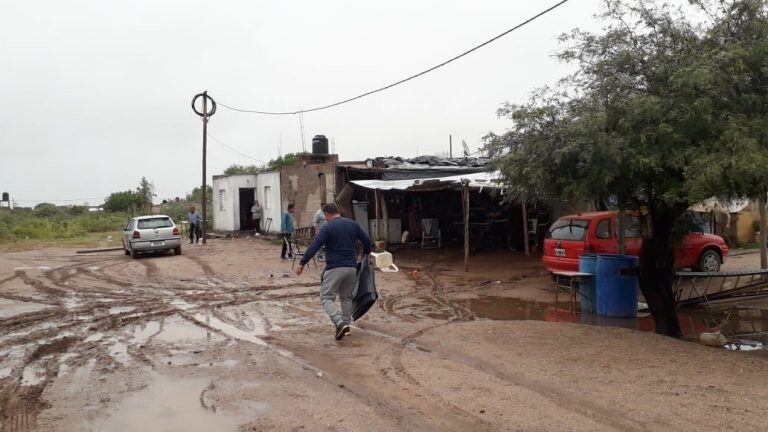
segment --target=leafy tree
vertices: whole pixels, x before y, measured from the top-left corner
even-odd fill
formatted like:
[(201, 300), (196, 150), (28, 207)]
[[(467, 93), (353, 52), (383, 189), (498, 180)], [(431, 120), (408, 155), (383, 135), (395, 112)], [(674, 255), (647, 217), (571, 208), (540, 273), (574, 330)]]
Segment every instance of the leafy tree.
[(298, 164), (298, 157), (307, 153), (290, 153), (278, 158), (270, 160), (267, 165), (267, 170), (273, 171), (278, 170), (285, 166), (292, 166)]
[(153, 201), (154, 193), (155, 189), (154, 184), (148, 181), (146, 177), (142, 177), (138, 186), (135, 194), (136, 198), (136, 206), (141, 209), (142, 209), (148, 214)]
[(128, 190), (130, 191), (116, 192), (110, 194), (105, 201), (103, 207), (106, 212), (128, 212), (136, 208), (138, 201), (135, 192)]
[(255, 165), (242, 165), (234, 164), (225, 169), (224, 174), (227, 175), (255, 174), (257, 174), (263, 170), (262, 168)]
[(68, 210), (69, 214), (74, 216), (81, 215), (82, 215), (88, 212), (88, 208), (84, 206), (74, 205), (68, 208)]
[(607, 0), (601, 19), (605, 22), (604, 33), (596, 34), (575, 30), (562, 38), (569, 47), (557, 54), (562, 61), (576, 63), (578, 71), (564, 79), (556, 88), (538, 90), (526, 104), (506, 104), (498, 113), (513, 120), (513, 127), (503, 135), (487, 135), (485, 144), (492, 149), (511, 192), (519, 199), (619, 197), (619, 205), (640, 210), (647, 227), (640, 258), (640, 287), (648, 303), (659, 333), (680, 337), (672, 286), (674, 275), (674, 246), (684, 232), (683, 216), (691, 205), (712, 195), (726, 199), (765, 191), (768, 183), (766, 143), (766, 50), (765, 0), (738, 0), (694, 3), (711, 21), (707, 24), (693, 23), (683, 11), (640, 0), (630, 3)]
[(42, 217), (50, 217), (55, 215), (59, 213), (59, 209), (55, 205), (51, 203), (38, 203), (34, 208), (35, 214)]
[[(195, 187), (192, 192), (186, 195), (186, 201), (193, 203), (197, 203), (202, 202), (202, 189), (199, 187)], [(212, 191), (212, 186), (208, 185), (206, 187), (207, 198), (210, 200), (212, 199), (213, 189)]]

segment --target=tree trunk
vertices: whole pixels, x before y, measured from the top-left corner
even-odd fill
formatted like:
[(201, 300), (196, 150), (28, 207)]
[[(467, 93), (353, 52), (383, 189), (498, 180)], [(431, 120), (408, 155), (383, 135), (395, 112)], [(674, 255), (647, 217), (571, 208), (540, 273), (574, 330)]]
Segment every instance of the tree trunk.
[(766, 214), (766, 193), (761, 193), (758, 200), (759, 206), (759, 213), (760, 233), (759, 237), (760, 245), (760, 255), (761, 269), (768, 269), (768, 255), (767, 232), (766, 225), (768, 217)]
[(644, 239), (639, 260), (640, 271), (639, 280), (639, 286), (649, 306), (651, 314), (655, 322), (655, 331), (660, 334), (677, 338), (682, 336), (677, 314), (676, 303), (673, 292), (674, 276), (673, 228), (677, 219), (680, 215), (676, 210), (651, 210), (652, 235)]

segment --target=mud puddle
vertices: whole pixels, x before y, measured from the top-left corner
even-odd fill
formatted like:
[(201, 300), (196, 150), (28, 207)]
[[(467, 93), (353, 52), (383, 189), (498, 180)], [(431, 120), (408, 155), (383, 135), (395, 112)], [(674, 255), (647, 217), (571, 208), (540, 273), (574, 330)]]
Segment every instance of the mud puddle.
[(95, 420), (84, 426), (83, 431), (95, 431), (131, 432), (141, 430), (200, 432), (231, 431), (236, 429), (241, 420), (234, 416), (218, 409), (207, 394), (215, 387), (210, 380), (203, 378), (186, 379), (170, 377), (154, 373), (150, 384), (143, 389), (134, 393), (111, 410), (105, 417)]
[[(454, 301), (472, 312), (476, 318), (488, 319), (498, 321), (535, 320), (554, 322), (566, 322), (609, 327), (617, 327), (649, 332), (653, 332), (655, 328), (654, 319), (647, 313), (639, 313), (636, 318), (617, 318), (597, 316), (596, 314), (583, 314), (579, 311), (571, 312), (566, 305), (555, 308), (551, 303), (535, 302), (507, 297), (485, 296), (481, 297), (458, 300)], [(689, 338), (698, 338), (700, 333), (716, 330), (717, 325), (701, 311), (688, 311), (677, 314), (684, 337)]]

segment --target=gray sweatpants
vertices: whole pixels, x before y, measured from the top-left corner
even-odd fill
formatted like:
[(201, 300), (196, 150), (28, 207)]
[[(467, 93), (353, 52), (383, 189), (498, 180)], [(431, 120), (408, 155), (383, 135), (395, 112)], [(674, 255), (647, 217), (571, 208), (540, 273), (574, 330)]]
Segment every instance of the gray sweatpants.
[[(356, 268), (348, 267), (332, 268), (324, 272), (321, 285), (320, 295), (322, 304), (325, 311), (332, 321), (334, 325), (338, 326), (342, 322), (351, 322), (352, 306), (354, 295), (357, 285)], [(335, 302), (337, 295), (340, 299), (341, 307), (341, 312)]]

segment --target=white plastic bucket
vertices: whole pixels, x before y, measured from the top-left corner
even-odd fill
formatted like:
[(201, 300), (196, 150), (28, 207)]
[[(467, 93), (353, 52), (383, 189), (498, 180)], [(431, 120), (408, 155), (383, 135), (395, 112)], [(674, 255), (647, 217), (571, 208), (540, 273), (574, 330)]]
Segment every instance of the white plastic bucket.
[(370, 254), (373, 258), (374, 266), (383, 272), (398, 272), (398, 268), (393, 262), (393, 257), (391, 253), (385, 251), (383, 252), (371, 252)]

